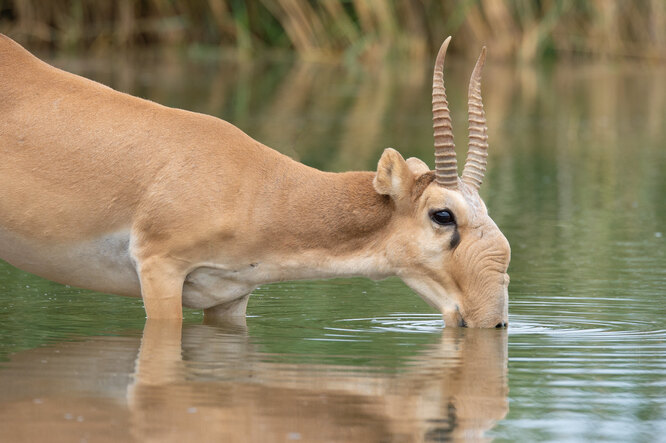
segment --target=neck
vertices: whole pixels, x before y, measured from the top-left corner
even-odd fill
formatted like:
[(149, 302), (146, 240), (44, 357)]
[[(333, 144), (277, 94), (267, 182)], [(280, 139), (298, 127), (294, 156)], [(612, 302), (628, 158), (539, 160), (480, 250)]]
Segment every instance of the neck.
[(324, 173), (312, 171), (312, 175), (305, 180), (301, 177), (297, 183), (288, 183), (278, 191), (281, 195), (278, 221), (267, 228), (263, 239), (271, 245), (270, 249), (278, 280), (357, 276), (380, 278), (390, 275), (390, 269), (384, 254), (388, 231), (394, 211), (393, 204), (389, 197), (379, 195), (374, 189), (372, 182), (374, 176), (373, 172)]

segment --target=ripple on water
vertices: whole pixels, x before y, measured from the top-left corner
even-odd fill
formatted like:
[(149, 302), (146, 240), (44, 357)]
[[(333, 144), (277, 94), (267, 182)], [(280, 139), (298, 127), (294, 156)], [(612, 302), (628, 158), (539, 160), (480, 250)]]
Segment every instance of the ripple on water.
[(597, 341), (623, 341), (640, 339), (644, 341), (661, 341), (666, 340), (666, 329), (656, 327), (654, 323), (643, 321), (616, 320), (612, 322), (607, 322), (573, 316), (557, 316), (557, 320), (549, 321), (543, 321), (539, 318), (515, 315), (510, 317), (509, 336), (517, 338), (522, 335), (540, 334), (554, 339), (573, 340), (591, 339)]
[(440, 314), (406, 314), (396, 313), (388, 316), (367, 318), (360, 318), (342, 319), (335, 322), (341, 325), (338, 327), (327, 327), (328, 330), (351, 333), (363, 333), (367, 332), (376, 333), (386, 332), (409, 333), (439, 333), (445, 325)]

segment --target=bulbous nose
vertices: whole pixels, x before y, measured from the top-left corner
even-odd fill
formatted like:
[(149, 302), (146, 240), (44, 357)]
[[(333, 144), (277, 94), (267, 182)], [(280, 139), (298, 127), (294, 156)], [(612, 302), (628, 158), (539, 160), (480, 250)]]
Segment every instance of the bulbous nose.
[(502, 322), (498, 323), (495, 327), (496, 328), (503, 328), (508, 327), (508, 322)]

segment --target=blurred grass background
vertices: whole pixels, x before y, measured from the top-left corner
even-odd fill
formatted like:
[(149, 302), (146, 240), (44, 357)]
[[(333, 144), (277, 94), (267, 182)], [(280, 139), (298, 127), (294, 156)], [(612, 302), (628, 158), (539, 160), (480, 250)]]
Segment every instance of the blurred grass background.
[(666, 0), (339, 0), (123, 0), (111, 1), (89, 0), (0, 0), (0, 32), (7, 34), (31, 48), (42, 47), (59, 50), (103, 50), (140, 46), (189, 47), (196, 46), (235, 50), (240, 56), (252, 56), (268, 50), (292, 51), (306, 59), (346, 59), (368, 61), (395, 56), (427, 57), (435, 51), (445, 36), (456, 35), (454, 51), (476, 55), (481, 43), (492, 44), (492, 57), (530, 62), (546, 58), (572, 57), (666, 59)]

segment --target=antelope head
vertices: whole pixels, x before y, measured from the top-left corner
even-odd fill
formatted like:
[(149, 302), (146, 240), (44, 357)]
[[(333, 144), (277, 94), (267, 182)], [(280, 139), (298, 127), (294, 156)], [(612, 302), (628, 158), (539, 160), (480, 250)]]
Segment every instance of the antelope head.
[(449, 110), (443, 80), (443, 64), (450, 37), (445, 40), (438, 53), (433, 76), (433, 119), (435, 146), (436, 170), (432, 172), (420, 159), (412, 158), (405, 161), (397, 151), (389, 148), (382, 154), (373, 184), (377, 192), (388, 196), (394, 201), (395, 211), (387, 253), (389, 261), (403, 281), (443, 314), (446, 326), (493, 327), (506, 327), (508, 320), (508, 267), (510, 259), (510, 245), (488, 214), (487, 209), (478, 192), (486, 170), (487, 148), (487, 129), (480, 91), (481, 72), (485, 59), (485, 46), (471, 75), (468, 95), (469, 117), (469, 147), (462, 177), (458, 177), (456, 155)]

